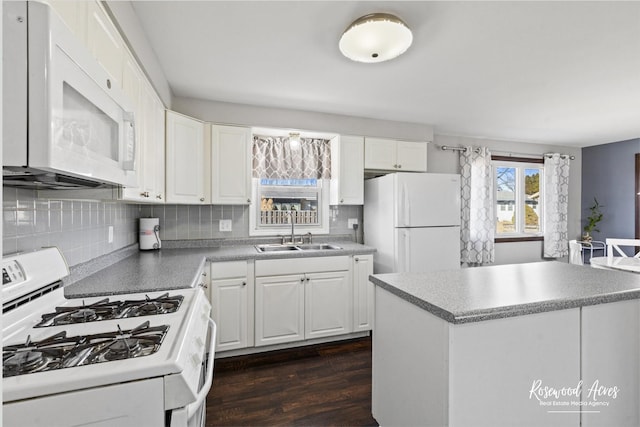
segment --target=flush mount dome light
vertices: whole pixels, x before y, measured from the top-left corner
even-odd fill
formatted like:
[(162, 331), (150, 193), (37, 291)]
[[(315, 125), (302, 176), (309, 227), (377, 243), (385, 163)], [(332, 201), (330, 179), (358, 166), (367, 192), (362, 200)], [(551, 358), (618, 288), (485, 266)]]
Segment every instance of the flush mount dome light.
[(385, 13), (375, 13), (360, 17), (356, 20), (346, 29), (341, 38), (339, 44), (340, 51), (348, 58), (357, 62), (374, 63), (390, 60), (402, 54), (411, 46), (413, 38), (412, 33), (404, 21), (394, 15)]

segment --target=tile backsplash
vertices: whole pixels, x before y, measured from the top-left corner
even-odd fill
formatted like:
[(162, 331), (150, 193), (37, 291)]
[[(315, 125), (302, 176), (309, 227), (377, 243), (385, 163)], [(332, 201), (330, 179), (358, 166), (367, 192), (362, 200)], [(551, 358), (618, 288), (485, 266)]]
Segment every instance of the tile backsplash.
[[(137, 242), (138, 217), (159, 217), (160, 229), (161, 240), (195, 240), (200, 239), (249, 238), (249, 206), (191, 205), (145, 205), (113, 201), (63, 200), (38, 197), (36, 191), (32, 190), (3, 187), (3, 254), (32, 250), (45, 246), (56, 246), (60, 248), (70, 266), (85, 262)], [(358, 241), (362, 243), (362, 206), (333, 206), (330, 212), (330, 234), (354, 234), (354, 230), (347, 227), (348, 218), (357, 218), (360, 225), (358, 231)], [(232, 231), (219, 232), (220, 219), (232, 220)], [(113, 241), (108, 243), (109, 227), (113, 227)]]

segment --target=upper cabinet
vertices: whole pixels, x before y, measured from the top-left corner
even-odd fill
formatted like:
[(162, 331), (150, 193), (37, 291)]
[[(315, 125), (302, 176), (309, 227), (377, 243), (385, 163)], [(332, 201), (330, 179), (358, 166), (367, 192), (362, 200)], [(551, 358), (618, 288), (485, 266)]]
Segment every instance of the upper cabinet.
[(202, 121), (176, 113), (172, 111), (167, 111), (166, 116), (166, 190), (168, 203), (197, 204), (210, 203), (205, 191), (205, 161), (208, 165), (208, 158), (205, 148), (205, 125)]
[(89, 50), (110, 75), (113, 79), (112, 84), (119, 86), (121, 83), (124, 58), (125, 58), (125, 45), (117, 29), (110, 19), (103, 7), (97, 2), (89, 2), (87, 5), (88, 11), (87, 34), (86, 43)]
[(365, 138), (364, 161), (364, 168), (370, 170), (384, 170), (414, 172), (427, 172), (427, 142), (414, 142), (375, 138)]
[(211, 125), (211, 180), (212, 198), (211, 203), (222, 205), (229, 204), (242, 205), (251, 203), (251, 129), (242, 127)]
[(136, 166), (138, 173), (138, 187), (123, 187), (122, 199), (127, 200), (145, 202), (164, 203), (164, 107), (151, 86), (146, 80), (144, 75), (131, 55), (127, 53), (123, 66), (122, 81), (122, 89), (133, 102), (136, 125), (135, 131), (138, 143), (136, 154)]
[(340, 136), (332, 139), (331, 144), (331, 167), (330, 200), (330, 205), (362, 205), (364, 201), (364, 137), (352, 136)]
[(87, 9), (90, 2), (84, 1), (54, 0), (49, 0), (50, 5), (55, 9), (62, 19), (71, 30), (78, 40), (79, 40), (86, 44), (87, 30)]

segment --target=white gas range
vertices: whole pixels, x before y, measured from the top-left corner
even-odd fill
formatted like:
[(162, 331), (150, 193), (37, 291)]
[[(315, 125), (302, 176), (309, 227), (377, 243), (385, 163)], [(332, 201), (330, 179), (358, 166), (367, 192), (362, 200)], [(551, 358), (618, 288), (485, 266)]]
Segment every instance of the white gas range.
[(60, 280), (69, 273), (64, 260), (57, 248), (48, 248), (44, 250), (3, 258), (3, 420), (5, 426), (77, 426), (81, 425), (120, 426), (204, 426), (205, 399), (212, 382), (216, 326), (210, 318), (210, 304), (201, 288), (65, 300)]

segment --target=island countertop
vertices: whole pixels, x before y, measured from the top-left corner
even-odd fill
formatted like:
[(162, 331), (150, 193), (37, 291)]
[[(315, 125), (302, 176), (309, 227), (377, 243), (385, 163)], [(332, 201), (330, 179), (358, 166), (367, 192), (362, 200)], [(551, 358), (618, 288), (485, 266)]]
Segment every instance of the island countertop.
[(425, 310), (453, 324), (475, 322), (612, 302), (640, 298), (640, 275), (624, 272), (597, 269), (554, 261), (470, 268), (424, 273), (401, 273), (377, 274), (370, 277), (372, 283)]

